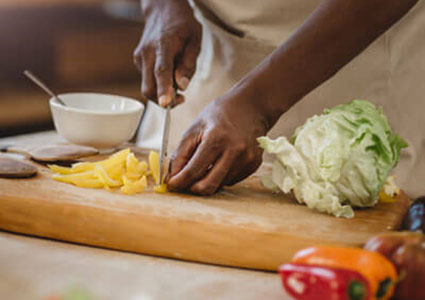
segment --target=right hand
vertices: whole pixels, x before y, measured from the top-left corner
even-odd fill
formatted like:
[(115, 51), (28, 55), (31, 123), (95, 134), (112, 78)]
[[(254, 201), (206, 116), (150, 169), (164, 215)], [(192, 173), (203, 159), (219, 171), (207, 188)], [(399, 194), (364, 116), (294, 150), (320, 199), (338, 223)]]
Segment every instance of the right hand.
[(269, 123), (260, 107), (264, 103), (258, 102), (258, 98), (245, 91), (234, 88), (222, 96), (212, 101), (206, 106), (192, 126), (187, 130), (178, 148), (172, 156), (169, 173), (167, 180), (167, 186), (170, 191), (189, 191), (196, 194), (205, 195), (211, 195), (223, 186), (232, 185), (242, 180), (254, 172), (260, 166), (262, 159), (262, 150), (258, 145), (257, 138), (266, 134), (269, 128)]
[[(173, 100), (175, 92), (175, 87), (183, 91), (186, 89), (196, 69), (196, 61), (200, 51), (202, 31), (201, 25), (197, 21), (194, 16), (193, 10), (186, 0), (141, 0), (143, 23), (143, 32), (139, 43), (134, 53), (134, 62), (141, 73), (141, 92), (145, 100), (152, 100), (165, 107)], [(173, 104), (174, 106), (184, 102), (184, 97), (178, 94)]]

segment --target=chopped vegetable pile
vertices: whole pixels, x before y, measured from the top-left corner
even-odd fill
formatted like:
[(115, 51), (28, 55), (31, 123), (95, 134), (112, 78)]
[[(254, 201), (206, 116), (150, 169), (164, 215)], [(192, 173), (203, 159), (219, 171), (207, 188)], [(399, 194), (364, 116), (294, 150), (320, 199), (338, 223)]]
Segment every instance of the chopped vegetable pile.
[[(158, 182), (160, 164), (159, 160), (159, 156), (157, 152), (151, 151), (148, 158), (149, 164), (145, 161), (139, 161), (129, 148), (127, 148), (116, 153), (104, 160), (96, 162), (83, 162), (74, 164), (71, 168), (54, 165), (49, 165), (50, 170), (54, 171), (53, 179), (62, 182), (68, 183), (85, 188), (104, 188), (108, 190), (115, 188), (120, 188), (123, 193), (129, 195), (139, 193), (145, 190), (148, 185), (148, 176), (151, 176), (155, 182)], [(160, 193), (165, 193), (167, 190), (164, 183), (154, 187), (154, 191)]]

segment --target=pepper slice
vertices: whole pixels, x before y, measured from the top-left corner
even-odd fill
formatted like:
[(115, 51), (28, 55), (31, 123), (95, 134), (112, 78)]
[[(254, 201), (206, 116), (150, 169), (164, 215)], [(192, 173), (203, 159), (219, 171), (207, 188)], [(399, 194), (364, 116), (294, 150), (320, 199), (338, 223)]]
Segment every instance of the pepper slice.
[(295, 264), (290, 263), (279, 266), (279, 272), (282, 279), (282, 283), (286, 291), (297, 300), (320, 300), (324, 299), (341, 300), (365, 300), (370, 299), (370, 288), (367, 279), (358, 272), (350, 270), (344, 269), (305, 264)]

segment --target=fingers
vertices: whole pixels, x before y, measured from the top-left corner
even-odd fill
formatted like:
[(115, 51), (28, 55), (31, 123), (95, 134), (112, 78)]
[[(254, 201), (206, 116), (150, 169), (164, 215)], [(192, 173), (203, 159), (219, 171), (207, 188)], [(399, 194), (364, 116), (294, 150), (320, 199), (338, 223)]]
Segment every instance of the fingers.
[(176, 82), (180, 90), (185, 91), (189, 84), (190, 80), (195, 72), (196, 68), (197, 57), (198, 57), (200, 50), (200, 44), (198, 40), (191, 40), (186, 46), (181, 56), (176, 69), (175, 74)]
[(236, 154), (229, 151), (226, 151), (220, 158), (209, 171), (207, 175), (199, 181), (193, 185), (190, 189), (190, 191), (196, 194), (205, 195), (211, 195), (215, 193), (221, 186), (224, 179), (230, 170), (233, 164), (236, 157)]
[[(141, 54), (134, 57), (135, 64), (140, 68), (141, 74), (141, 86), (142, 100), (145, 104), (149, 100), (155, 100), (157, 97), (157, 88), (154, 71), (155, 69), (155, 57), (154, 53), (145, 51)], [(174, 107), (185, 102), (185, 96), (178, 94), (174, 95), (174, 89), (173, 92), (172, 97), (176, 96), (175, 97), (171, 107)]]
[(141, 56), (139, 52), (139, 50), (137, 47), (133, 55), (133, 62), (139, 72), (141, 72), (141, 64), (142, 66), (141, 60)]
[(156, 99), (156, 85), (154, 75), (154, 66), (155, 58), (154, 53), (148, 51), (144, 51), (141, 56), (142, 56), (141, 77), (141, 92), (143, 96), (147, 99)]
[(155, 77), (157, 86), (157, 90), (158, 102), (162, 107), (166, 107), (173, 101), (175, 92), (174, 85), (174, 80), (173, 76), (174, 70), (174, 62), (178, 47), (176, 45), (172, 45), (168, 39), (164, 39), (160, 41), (160, 42), (156, 52), (155, 73)]
[(135, 50), (133, 56), (133, 61), (136, 67), (141, 73), (141, 88), (142, 100), (145, 104), (149, 100), (156, 100), (156, 85), (154, 75), (155, 56), (155, 52), (151, 50), (151, 47), (147, 47), (141, 39), (139, 44)]
[(174, 176), (181, 171), (184, 167), (189, 161), (193, 155), (200, 142), (200, 134), (198, 130), (196, 125), (188, 130), (185, 134), (177, 149), (173, 154), (171, 158), (169, 169), (168, 180)]
[(255, 160), (256, 156), (253, 152), (247, 151), (238, 152), (230, 148), (217, 162), (205, 177), (193, 185), (190, 189), (191, 192), (203, 195), (211, 195), (218, 191), (223, 185), (233, 185), (241, 181), (257, 170), (261, 163), (261, 160)]
[(176, 93), (176, 89), (185, 90), (196, 69), (196, 62), (200, 49), (200, 37), (193, 37), (180, 39), (176, 36), (164, 35), (157, 40), (146, 41), (143, 37), (136, 49), (133, 56), (134, 63), (141, 73), (141, 91), (144, 98), (155, 101), (164, 108), (170, 104), (174, 107), (184, 102), (184, 97)]
[(186, 157), (183, 164), (173, 166), (173, 177), (168, 183), (172, 190), (180, 191), (189, 189), (192, 193), (203, 195), (211, 195), (218, 191), (224, 185), (232, 185), (244, 179), (257, 170), (261, 163), (261, 155), (256, 155), (256, 153), (249, 151), (242, 151), (237, 147), (218, 148), (214, 149), (211, 142), (204, 142), (196, 150), (192, 158)]
[[(184, 190), (191, 186), (195, 182), (199, 180), (206, 175), (211, 165), (214, 165), (215, 162), (221, 154), (218, 149), (214, 149), (210, 143), (207, 142), (203, 142), (197, 147), (195, 152), (186, 165), (182, 168), (180, 172), (171, 177), (168, 182), (168, 187), (172, 190), (179, 191)], [(182, 166), (176, 166), (176, 169)]]
[(139, 42), (139, 43), (133, 53), (133, 62), (136, 67), (139, 71), (141, 71), (141, 67), (142, 61), (141, 63), (141, 58), (142, 38)]
[(176, 94), (174, 101), (172, 103), (172, 108), (173, 108), (185, 102), (185, 98), (184, 96), (180, 94)]

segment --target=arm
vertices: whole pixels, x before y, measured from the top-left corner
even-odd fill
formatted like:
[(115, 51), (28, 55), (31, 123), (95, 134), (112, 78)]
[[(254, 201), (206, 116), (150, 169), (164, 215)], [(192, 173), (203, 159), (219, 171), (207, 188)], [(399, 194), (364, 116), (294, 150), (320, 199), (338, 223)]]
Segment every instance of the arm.
[[(402, 17), (418, 0), (372, 0), (368, 1), (350, 0), (324, 0), (313, 13), (292, 36), (261, 64), (241, 81), (239, 89), (257, 96), (261, 99), (261, 107), (265, 107), (264, 113), (272, 126), (286, 110), (308, 93), (331, 77)], [(260, 93), (267, 91), (267, 97), (260, 97)], [(302, 74), (302, 76), (294, 76), (294, 74)]]
[(261, 162), (261, 152), (258, 148), (256, 138), (267, 133), (283, 113), (304, 96), (333, 75), (405, 14), (418, 0), (324, 0), (312, 14), (292, 36), (258, 66), (244, 77), (233, 89), (207, 106), (194, 124), (186, 133), (173, 158), (168, 184), (171, 190), (189, 190), (195, 193), (212, 194), (221, 186), (232, 184), (244, 178), (257, 169)]

